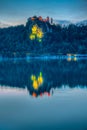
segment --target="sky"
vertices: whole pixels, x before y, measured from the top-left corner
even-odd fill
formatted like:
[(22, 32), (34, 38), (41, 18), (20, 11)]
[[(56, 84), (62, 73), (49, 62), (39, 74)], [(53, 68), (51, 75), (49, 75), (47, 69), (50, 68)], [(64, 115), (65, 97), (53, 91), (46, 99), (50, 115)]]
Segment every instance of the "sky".
[(87, 0), (0, 0), (0, 22), (2, 22), (10, 24), (19, 24), (24, 23), (28, 20), (26, 19), (34, 15), (41, 16), (45, 18), (47, 16), (49, 16), (56, 20), (68, 20), (72, 22), (75, 22), (85, 20), (87, 19)]

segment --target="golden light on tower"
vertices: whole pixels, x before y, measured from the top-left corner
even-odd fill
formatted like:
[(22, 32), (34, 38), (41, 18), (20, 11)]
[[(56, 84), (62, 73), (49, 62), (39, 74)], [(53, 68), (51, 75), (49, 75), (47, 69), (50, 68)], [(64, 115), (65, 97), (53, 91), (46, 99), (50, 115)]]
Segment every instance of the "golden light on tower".
[(35, 35), (33, 34), (31, 34), (30, 37), (31, 40), (34, 40), (35, 39)]
[(43, 37), (43, 33), (41, 29), (38, 29), (37, 37), (41, 39)]
[(32, 28), (32, 34), (37, 34), (37, 29), (38, 29), (37, 25), (34, 25)]
[(37, 38), (39, 42), (41, 42), (43, 37), (43, 33), (41, 27), (40, 29), (36, 23), (35, 26), (34, 24), (31, 30), (32, 31), (30, 35), (29, 36), (30, 40), (35, 40)]

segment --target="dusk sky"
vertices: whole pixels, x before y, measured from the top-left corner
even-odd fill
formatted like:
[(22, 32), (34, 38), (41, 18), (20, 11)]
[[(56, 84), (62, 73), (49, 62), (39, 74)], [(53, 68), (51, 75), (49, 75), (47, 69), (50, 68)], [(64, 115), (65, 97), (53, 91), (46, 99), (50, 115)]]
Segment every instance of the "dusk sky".
[(87, 0), (0, 0), (0, 22), (8, 23), (12, 24), (16, 24), (25, 23), (28, 17), (35, 15), (39, 16), (40, 14), (43, 17), (49, 16), (56, 20), (67, 20), (75, 22), (78, 21), (86, 20), (87, 18)]

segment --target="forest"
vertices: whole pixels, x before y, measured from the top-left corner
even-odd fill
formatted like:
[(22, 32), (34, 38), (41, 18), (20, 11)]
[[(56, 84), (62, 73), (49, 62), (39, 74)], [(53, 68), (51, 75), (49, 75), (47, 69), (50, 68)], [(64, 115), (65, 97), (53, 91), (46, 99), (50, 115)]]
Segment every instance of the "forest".
[(62, 27), (58, 24), (53, 24), (47, 23), (48, 27), (49, 27), (50, 31), (44, 32), (45, 24), (45, 23), (38, 20), (39, 21), (36, 21), (41, 27), (43, 31), (43, 37), (40, 42), (37, 39), (33, 40), (30, 39), (29, 36), (31, 32), (30, 28), (31, 28), (33, 22), (27, 20), (26, 26), (22, 25), (20, 25), (13, 27), (4, 28), (0, 28), (0, 56), (5, 57), (24, 57), (32, 55), (54, 54), (54, 55), (61, 54), (69, 54), (67, 53), (76, 54), (87, 54), (87, 25), (79, 26), (75, 26), (77, 25), (71, 24), (72, 25)]

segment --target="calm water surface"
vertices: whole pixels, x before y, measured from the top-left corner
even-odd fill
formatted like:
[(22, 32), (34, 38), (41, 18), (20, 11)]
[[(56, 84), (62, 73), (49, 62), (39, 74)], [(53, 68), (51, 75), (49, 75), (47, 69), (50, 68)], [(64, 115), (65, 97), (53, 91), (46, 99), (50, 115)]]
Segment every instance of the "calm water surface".
[(0, 63), (0, 130), (34, 130), (32, 129), (39, 130), (57, 130), (55, 129), (60, 130), (60, 129), (67, 130), (86, 130), (87, 128), (87, 61), (85, 60), (75, 60), (77, 59), (72, 60), (68, 59), (69, 60), (24, 60), (16, 61), (18, 60), (2, 61)]

